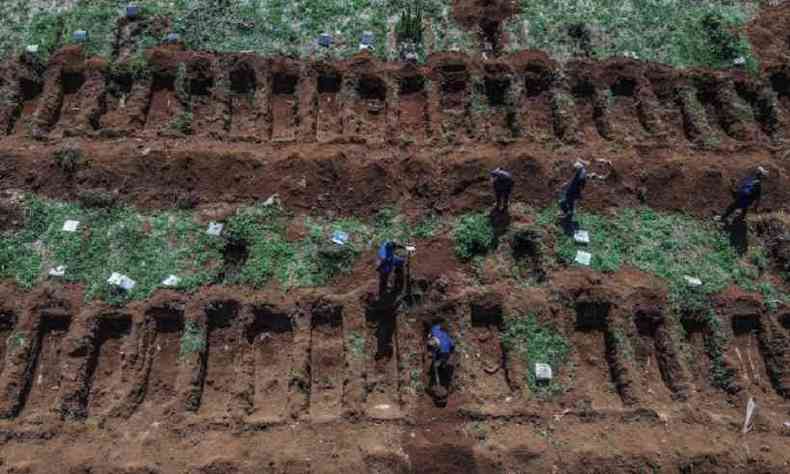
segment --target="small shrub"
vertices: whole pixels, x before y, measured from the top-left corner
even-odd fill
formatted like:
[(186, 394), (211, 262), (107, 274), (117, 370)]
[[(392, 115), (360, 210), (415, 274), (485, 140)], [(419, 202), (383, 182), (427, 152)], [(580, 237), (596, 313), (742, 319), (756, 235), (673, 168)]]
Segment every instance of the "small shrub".
[(184, 111), (175, 117), (170, 123), (170, 128), (181, 133), (185, 135), (191, 135), (193, 131), (192, 124), (193, 126), (193, 114), (188, 111)]
[(81, 150), (77, 148), (63, 148), (54, 152), (53, 157), (58, 166), (64, 173), (73, 174), (77, 170), (79, 165), (83, 158)]
[(184, 357), (190, 354), (200, 352), (204, 350), (206, 346), (206, 337), (203, 331), (197, 323), (193, 321), (186, 321), (184, 332), (181, 338), (179, 356)]
[(488, 217), (485, 213), (475, 213), (462, 216), (458, 223), (454, 232), (455, 248), (456, 255), (462, 260), (467, 261), (478, 255), (482, 255), (495, 248), (495, 234)]

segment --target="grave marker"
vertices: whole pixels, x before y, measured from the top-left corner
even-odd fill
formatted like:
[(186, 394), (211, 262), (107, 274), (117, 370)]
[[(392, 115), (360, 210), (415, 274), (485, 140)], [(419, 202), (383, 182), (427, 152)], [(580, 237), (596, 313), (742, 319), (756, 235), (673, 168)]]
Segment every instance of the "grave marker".
[(72, 232), (70, 233), (76, 232), (78, 228), (80, 223), (79, 221), (71, 220), (66, 220), (63, 226), (63, 231), (66, 232)]
[(685, 275), (684, 278), (688, 285), (692, 287), (698, 287), (702, 285), (702, 281), (698, 278)]
[(49, 276), (60, 278), (64, 277), (66, 269), (66, 265), (61, 265), (54, 268), (50, 269), (49, 274)]
[(39, 51), (39, 45), (35, 44), (37, 45), (28, 45), (26, 48), (26, 52), (32, 54), (37, 54)]
[(584, 230), (577, 230), (574, 234), (574, 239), (577, 243), (584, 244), (589, 244), (590, 242), (589, 232)]
[(107, 281), (107, 283), (118, 288), (122, 289), (126, 291), (130, 291), (136, 286), (136, 282), (128, 277), (117, 272), (113, 272), (110, 277)]
[(177, 286), (180, 282), (181, 280), (178, 276), (174, 275), (169, 275), (166, 279), (162, 281), (162, 285), (169, 287), (173, 287)]
[(333, 42), (333, 38), (331, 34), (327, 33), (321, 33), (318, 38), (318, 42), (319, 46), (326, 48), (327, 48), (331, 47)]
[(223, 230), (224, 226), (222, 223), (220, 223), (210, 222), (206, 233), (209, 235), (216, 236), (220, 236)]
[(73, 33), (73, 40), (78, 43), (83, 43), (87, 41), (89, 36), (88, 32), (84, 30), (78, 30)]
[(330, 240), (334, 243), (340, 246), (343, 246), (347, 244), (350, 238), (348, 233), (341, 231), (335, 231), (332, 236)]
[(591, 262), (592, 256), (590, 253), (582, 251), (577, 251), (577, 254), (575, 258), (575, 261), (580, 264), (585, 266), (589, 266)]
[(126, 6), (125, 14), (126, 12), (126, 17), (130, 19), (134, 19), (138, 17), (140, 13), (140, 8), (138, 5), (134, 4), (130, 4)]
[(541, 382), (550, 382), (553, 377), (552, 369), (549, 364), (541, 363), (535, 363), (535, 373), (536, 381)]

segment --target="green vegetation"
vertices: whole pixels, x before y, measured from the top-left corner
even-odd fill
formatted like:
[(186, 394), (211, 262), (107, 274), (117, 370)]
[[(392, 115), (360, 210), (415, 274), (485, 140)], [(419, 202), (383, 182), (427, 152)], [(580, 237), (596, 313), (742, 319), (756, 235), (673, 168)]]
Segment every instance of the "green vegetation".
[[(706, 307), (707, 295), (717, 292), (734, 283), (748, 290), (761, 291), (777, 299), (783, 296), (768, 283), (758, 283), (759, 271), (745, 259), (740, 259), (724, 234), (713, 225), (679, 214), (661, 213), (645, 208), (623, 209), (612, 215), (581, 213), (577, 215), (581, 228), (589, 231), (591, 236), (589, 250), (593, 255), (591, 267), (597, 271), (610, 272), (617, 271), (621, 265), (627, 264), (662, 278), (669, 283), (671, 300), (676, 306), (686, 310), (700, 310)], [(577, 247), (572, 238), (559, 234), (556, 249), (561, 260), (569, 263), (573, 261)], [(685, 279), (686, 275), (701, 278), (703, 285), (697, 288), (690, 286)], [(552, 208), (544, 211), (548, 216), (557, 209)]]
[(14, 331), (8, 336), (7, 341), (7, 348), (10, 350), (14, 350), (18, 348), (24, 347), (27, 343), (27, 337), (25, 333), (20, 331)]
[[(374, 55), (393, 60), (404, 42), (415, 42), (420, 59), (430, 52), (453, 50), (476, 52), (480, 44), (475, 32), (463, 28), (454, 21), (452, 0), (327, 0), (147, 0), (141, 3), (143, 18), (161, 15), (171, 18), (173, 31), (178, 33), (189, 48), (225, 52), (250, 51), (263, 54), (314, 55), (345, 57), (357, 52), (362, 32), (371, 30), (375, 35)], [(538, 48), (547, 50), (560, 59), (581, 55), (600, 57), (628, 54), (681, 67), (703, 66), (728, 67), (739, 56), (746, 58), (748, 67), (755, 69), (750, 46), (741, 32), (756, 10), (758, 2), (659, 0), (610, 0), (591, 2), (584, 0), (521, 0), (521, 12), (506, 24), (510, 48)], [(126, 2), (121, 0), (78, 0), (71, 8), (57, 7), (68, 3), (21, 0), (7, 0), (3, 10), (8, 18), (0, 27), (0, 55), (21, 50), (26, 44), (39, 44), (44, 58), (61, 45), (71, 43), (73, 31), (84, 29), (89, 32), (88, 53), (109, 57), (112, 51), (113, 30)], [(155, 36), (146, 23), (136, 45), (142, 49), (158, 44), (163, 38)], [(316, 48), (315, 39), (323, 32), (332, 33), (335, 41), (333, 49)], [(392, 34), (399, 45), (388, 44), (388, 34)]]
[(349, 336), (349, 349), (351, 354), (353, 358), (359, 359), (364, 358), (365, 352), (365, 339), (363, 335), (356, 331), (352, 331)]
[(521, 0), (521, 14), (512, 20), (507, 28), (516, 40), (510, 46), (514, 48), (528, 47), (543, 49), (560, 58), (589, 54), (600, 58), (617, 55), (634, 54), (641, 59), (660, 62), (680, 67), (705, 66), (717, 68), (731, 66), (734, 59), (743, 56), (751, 69), (756, 66), (751, 54), (751, 47), (740, 32), (756, 11), (759, 2), (733, 2), (722, 0), (706, 0), (691, 2), (684, 0), (606, 0), (591, 2), (584, 0)]
[(726, 390), (731, 387), (734, 382), (735, 375), (734, 370), (726, 365), (724, 354), (729, 341), (721, 327), (721, 321), (713, 310), (709, 310), (704, 313), (705, 321), (709, 333), (705, 335), (704, 340), (705, 349), (711, 361), (711, 381), (713, 385)]
[(54, 152), (53, 157), (59, 168), (66, 173), (73, 173), (77, 170), (78, 166), (82, 159), (82, 154), (80, 150), (76, 148), (63, 148)]
[(488, 216), (484, 213), (473, 213), (464, 215), (460, 218), (455, 228), (453, 235), (456, 255), (463, 261), (470, 261), (474, 256), (482, 255), (493, 249), (496, 243), (495, 235)]
[[(562, 391), (562, 386), (556, 380), (559, 369), (566, 363), (570, 348), (569, 341), (555, 329), (540, 324), (535, 315), (531, 314), (524, 317), (508, 318), (505, 322), (505, 327), (502, 338), (502, 342), (507, 350), (520, 356), (528, 367), (527, 382), (531, 392), (541, 397), (548, 397)], [(547, 384), (538, 384), (535, 377), (535, 363), (545, 363), (551, 365), (555, 378)]]
[(197, 322), (189, 320), (191, 321), (186, 321), (184, 331), (181, 338), (180, 345), (179, 357), (185, 357), (191, 354), (201, 352), (206, 348), (206, 336), (203, 330)]

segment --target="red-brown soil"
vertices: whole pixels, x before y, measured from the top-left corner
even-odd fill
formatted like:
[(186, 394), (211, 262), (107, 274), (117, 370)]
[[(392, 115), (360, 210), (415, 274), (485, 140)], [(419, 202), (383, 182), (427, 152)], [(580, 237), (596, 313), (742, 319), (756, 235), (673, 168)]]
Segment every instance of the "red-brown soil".
[[(729, 341), (721, 364), (733, 377), (724, 390), (712, 384), (711, 321), (695, 313), (672, 316), (663, 282), (629, 267), (607, 275), (562, 266), (536, 270), (543, 283), (527, 288), (484, 268), (481, 275), (455, 258), (448, 233), (423, 241), (412, 268), (416, 300), (406, 307), (377, 299), (371, 254), (325, 288), (288, 291), (209, 287), (188, 295), (163, 290), (149, 300), (118, 307), (85, 303), (81, 287), (48, 284), (27, 292), (5, 282), (0, 291), (0, 472), (275, 473), (746, 472), (790, 472), (786, 421), (790, 421), (790, 309), (765, 306), (760, 296), (731, 288), (716, 296), (713, 316)], [(641, 205), (708, 218), (729, 204), (733, 184), (759, 164), (770, 170), (760, 214), (750, 222), (779, 268), (790, 255), (766, 214), (785, 211), (790, 198), (788, 48), (782, 32), (789, 6), (767, 8), (748, 30), (764, 67), (756, 77), (741, 71), (685, 71), (623, 58), (558, 64), (537, 50), (480, 60), (456, 53), (435, 55), (423, 66), (382, 63), (365, 54), (334, 63), (193, 52), (174, 45), (148, 51), (151, 76), (115, 77), (103, 62), (83, 57), (78, 47), (63, 48), (45, 67), (28, 57), (9, 60), (0, 67), (0, 87), (12, 103), (0, 103), (0, 230), (19, 228), (22, 217), (17, 198), (22, 191), (71, 201), (99, 191), (146, 210), (191, 205), (205, 216), (277, 195), (295, 215), (321, 213), (365, 217), (394, 204), (411, 217), (430, 211), (447, 217), (493, 204), (486, 172), (499, 165), (510, 169), (518, 180), (513, 199), (537, 208), (553, 204), (576, 159), (611, 159), (614, 171), (603, 184), (588, 186), (583, 206), (599, 211)], [(524, 360), (503, 345), (503, 318), (530, 314), (560, 331), (571, 343), (570, 363), (556, 375), (564, 390), (546, 401), (529, 391)], [(432, 392), (425, 333), (432, 322), (444, 324), (460, 341), (447, 397)], [(513, 12), (509, 2), (458, 2), (454, 16), (486, 41), (499, 38), (499, 22)], [(52, 155), (64, 146), (80, 149), (84, 158), (72, 174), (59, 169)], [(119, 60), (130, 56), (135, 27), (123, 23), (116, 48)], [(749, 397), (760, 406), (752, 432), (740, 433)], [(205, 333), (205, 345), (193, 351), (181, 351), (186, 330)], [(530, 224), (532, 217), (514, 209), (510, 226)], [(292, 227), (289, 239), (305, 231)]]

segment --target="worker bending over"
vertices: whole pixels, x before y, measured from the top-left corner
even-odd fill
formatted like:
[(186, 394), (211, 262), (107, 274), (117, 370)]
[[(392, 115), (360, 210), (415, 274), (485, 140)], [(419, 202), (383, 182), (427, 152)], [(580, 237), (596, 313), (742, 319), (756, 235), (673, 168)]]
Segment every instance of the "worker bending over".
[(510, 197), (513, 187), (514, 182), (511, 173), (502, 168), (499, 167), (490, 172), (491, 183), (492, 183), (496, 199), (496, 211), (507, 212), (509, 205)]
[(396, 249), (406, 249), (406, 247), (393, 241), (385, 241), (380, 247), (377, 258), (377, 270), (379, 273), (379, 297), (381, 298), (387, 293), (389, 278), (394, 269), (396, 272), (396, 280), (402, 278), (403, 267), (405, 262), (404, 258), (395, 254)]
[(761, 166), (740, 182), (735, 192), (735, 200), (726, 210), (722, 216), (717, 216), (716, 219), (725, 223), (729, 223), (728, 219), (736, 210), (740, 210), (740, 218), (744, 219), (749, 208), (753, 205), (757, 208), (761, 200), (762, 188), (762, 179), (768, 177), (768, 171)]
[[(581, 160), (577, 160), (574, 164), (574, 175), (565, 187), (561, 195), (559, 204), (561, 209), (563, 222), (567, 223), (569, 227), (573, 226), (576, 202), (582, 198), (582, 194), (589, 178), (604, 180), (608, 178), (609, 174), (605, 175), (601, 175), (587, 171), (588, 162)], [(611, 161), (607, 160), (595, 160), (598, 162), (603, 163), (611, 167)]]

